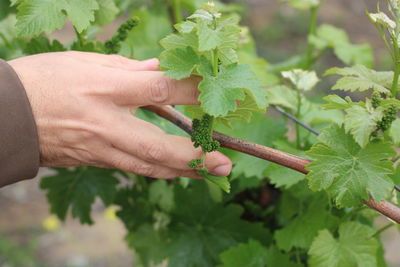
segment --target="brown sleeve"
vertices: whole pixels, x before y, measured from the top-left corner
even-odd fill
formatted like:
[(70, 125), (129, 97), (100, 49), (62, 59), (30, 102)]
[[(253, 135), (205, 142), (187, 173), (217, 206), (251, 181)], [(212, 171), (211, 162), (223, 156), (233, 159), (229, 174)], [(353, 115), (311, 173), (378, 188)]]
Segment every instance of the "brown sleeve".
[(26, 179), (34, 178), (37, 173), (39, 168), (39, 147), (37, 131), (30, 104), (24, 88), (19, 78), (11, 66), (4, 61), (0, 59), (0, 187)]

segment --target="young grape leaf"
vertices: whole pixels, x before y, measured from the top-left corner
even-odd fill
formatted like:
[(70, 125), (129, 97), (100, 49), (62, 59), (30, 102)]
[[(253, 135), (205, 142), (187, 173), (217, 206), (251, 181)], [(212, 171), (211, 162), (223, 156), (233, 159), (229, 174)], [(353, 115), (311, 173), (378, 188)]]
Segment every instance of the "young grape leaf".
[(376, 13), (368, 13), (368, 15), (372, 21), (378, 24), (380, 24), (393, 32), (395, 30), (396, 26), (396, 22), (395, 22), (391, 19), (384, 13), (383, 12), (380, 12)]
[(354, 140), (350, 134), (346, 134), (344, 129), (334, 124), (322, 131), (319, 137), (319, 142), (310, 149), (306, 154), (315, 160), (305, 168), (310, 171), (306, 178), (308, 179), (310, 188), (315, 191), (326, 190), (333, 198), (338, 206), (343, 207), (348, 207), (360, 205), (360, 201), (371, 198), (378, 202), (388, 197), (393, 187), (393, 183), (388, 175), (393, 174), (393, 163), (387, 159), (394, 156), (395, 152), (390, 143), (380, 142), (369, 143), (365, 148), (361, 148)]
[(326, 71), (324, 75), (329, 75), (336, 74), (342, 76), (336, 83), (332, 88), (332, 90), (357, 91), (365, 91), (371, 89), (382, 93), (389, 94), (390, 92), (389, 88), (390, 88), (393, 78), (393, 72), (389, 71), (379, 72), (369, 69), (362, 65), (356, 65), (352, 67), (340, 68), (332, 68)]
[(200, 52), (210, 51), (216, 48), (216, 47), (222, 43), (221, 33), (219, 29), (211, 29), (207, 22), (203, 21), (198, 22), (197, 32), (199, 44), (198, 48)]
[(350, 132), (353, 136), (356, 142), (362, 147), (366, 146), (370, 140), (371, 133), (376, 129), (376, 125), (378, 121), (382, 119), (383, 115), (383, 111), (380, 109), (375, 109), (369, 110), (366, 108), (358, 105), (354, 105), (346, 110), (346, 114), (344, 122), (344, 127), (346, 132)]
[(115, 171), (102, 169), (91, 167), (83, 167), (72, 170), (59, 168), (55, 169), (59, 172), (55, 175), (42, 178), (40, 185), (40, 188), (48, 191), (46, 195), (51, 207), (51, 212), (57, 215), (61, 220), (65, 220), (68, 209), (71, 208), (72, 215), (75, 219), (77, 216), (82, 224), (92, 224), (93, 222), (90, 215), (91, 210), (91, 206), (94, 202), (96, 197), (99, 196), (105, 205), (110, 205), (113, 199), (118, 181), (113, 175)]
[(227, 115), (229, 111), (234, 111), (237, 107), (236, 100), (244, 100), (245, 96), (245, 92), (249, 93), (253, 98), (260, 109), (265, 108), (268, 104), (266, 96), (266, 91), (261, 87), (262, 85), (257, 79), (257, 78), (248, 65), (237, 65), (233, 64), (228, 66), (221, 66), (219, 73), (216, 77), (207, 72), (201, 73), (204, 77), (199, 86), (201, 92), (199, 99), (205, 112), (215, 117)]
[(299, 215), (290, 221), (288, 225), (281, 229), (276, 231), (274, 235), (278, 248), (288, 252), (294, 247), (308, 249), (310, 246), (313, 240), (317, 235), (318, 231), (328, 227), (329, 228), (333, 227), (337, 222), (337, 218), (330, 214), (326, 207), (328, 203), (325, 197), (321, 195), (314, 197), (304, 213)]
[[(222, 264), (217, 267), (244, 267), (242, 266), (251, 267), (265, 267), (267, 264), (267, 249), (258, 242), (252, 239), (247, 243), (241, 243), (234, 247), (232, 247), (222, 253), (221, 253), (220, 257), (223, 264)], [(285, 264), (280, 266), (286, 266)]]
[(395, 144), (400, 145), (400, 120), (398, 117), (392, 124), (391, 128), (390, 129), (390, 135), (392, 139)]
[(319, 232), (318, 236), (314, 240), (308, 253), (310, 254), (309, 263), (311, 267), (329, 266), (330, 267), (351, 267), (355, 266), (372, 267), (376, 266), (376, 254), (378, 247), (378, 243), (376, 239), (371, 237), (373, 233), (373, 229), (368, 226), (355, 222), (345, 222), (339, 226), (339, 237), (336, 238), (326, 229)]
[(314, 88), (315, 86), (319, 81), (319, 79), (316, 74), (315, 71), (305, 71), (301, 69), (293, 69), (295, 70), (287, 71), (283, 71), (282, 74), (283, 77), (291, 81), (292, 84), (298, 89), (304, 91), (308, 91)]
[(173, 50), (167, 50), (162, 53), (160, 57), (160, 67), (168, 70), (165, 75), (174, 79), (179, 80), (190, 76), (197, 65), (200, 64), (200, 59), (195, 52), (191, 47), (187, 47), (186, 49), (182, 49), (178, 48)]

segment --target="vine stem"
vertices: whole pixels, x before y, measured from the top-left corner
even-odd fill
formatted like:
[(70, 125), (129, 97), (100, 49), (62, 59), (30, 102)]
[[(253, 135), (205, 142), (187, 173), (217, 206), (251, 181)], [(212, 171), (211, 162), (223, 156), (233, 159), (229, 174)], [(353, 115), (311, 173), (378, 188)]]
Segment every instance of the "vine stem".
[(309, 28), (307, 46), (306, 62), (305, 66), (307, 70), (308, 69), (312, 66), (314, 60), (313, 56), (314, 46), (310, 41), (309, 38), (310, 36), (315, 34), (317, 25), (317, 20), (318, 16), (319, 4), (318, 6), (312, 7), (310, 11), (311, 13), (310, 20), (310, 24)]
[[(301, 97), (301, 93), (299, 88), (297, 88), (297, 104), (296, 117), (300, 119), (301, 119), (301, 108), (302, 104)], [(301, 149), (301, 140), (300, 125), (296, 123), (295, 128), (296, 126), (296, 144), (298, 149)]]
[(173, 2), (173, 8), (175, 23), (179, 23), (182, 22), (183, 18), (182, 17), (182, 13), (181, 0), (172, 0)]
[(400, 71), (400, 56), (399, 49), (398, 40), (396, 37), (393, 41), (394, 53), (394, 70), (395, 68), (393, 80), (392, 87), (391, 89), (392, 97), (396, 98), (397, 97), (398, 83)]
[(396, 224), (394, 224), (391, 222), (389, 223), (376, 231), (371, 237), (371, 238), (374, 237), (375, 237), (381, 234), (381, 233), (395, 225)]
[[(221, 146), (266, 160), (297, 171), (304, 174), (307, 174), (306, 166), (313, 161), (274, 149), (237, 138), (225, 135), (221, 133), (214, 131), (213, 138), (220, 142)], [(186, 132), (190, 134), (192, 133), (192, 123), (190, 119), (175, 109), (171, 106), (145, 106), (144, 109), (148, 110), (173, 123)], [(384, 215), (400, 225), (400, 207), (386, 201), (382, 201), (378, 203), (372, 200), (366, 200), (364, 204)]]

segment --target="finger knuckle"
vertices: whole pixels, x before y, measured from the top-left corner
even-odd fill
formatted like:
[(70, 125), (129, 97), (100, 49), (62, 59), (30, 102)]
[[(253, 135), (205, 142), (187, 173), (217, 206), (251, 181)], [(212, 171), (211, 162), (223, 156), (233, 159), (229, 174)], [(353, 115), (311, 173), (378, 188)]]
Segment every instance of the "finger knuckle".
[(145, 150), (145, 155), (146, 160), (150, 161), (161, 162), (165, 160), (166, 154), (165, 150), (165, 146), (161, 143), (162, 144), (152, 144), (148, 146)]
[(128, 63), (129, 61), (128, 59), (120, 55), (109, 55), (109, 56), (114, 64), (116, 64), (123, 65)]
[(141, 165), (136, 165), (132, 170), (133, 173), (139, 174), (144, 176), (153, 177), (156, 175), (156, 171), (155, 167), (148, 164), (139, 164)]
[(173, 80), (168, 78), (162, 77), (164, 78), (159, 78), (154, 81), (150, 84), (149, 95), (151, 101), (157, 104), (167, 104), (171, 96), (172, 91), (174, 87)]

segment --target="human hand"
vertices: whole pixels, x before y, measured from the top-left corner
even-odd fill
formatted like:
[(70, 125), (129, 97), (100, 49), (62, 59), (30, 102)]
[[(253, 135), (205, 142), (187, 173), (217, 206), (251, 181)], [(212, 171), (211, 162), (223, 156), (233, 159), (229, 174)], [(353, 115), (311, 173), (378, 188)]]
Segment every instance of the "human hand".
[[(149, 177), (162, 178), (186, 177), (201, 178), (186, 163), (192, 159), (201, 157), (201, 150), (194, 148), (189, 138), (169, 135), (157, 127), (132, 115), (140, 106), (170, 104), (174, 105), (197, 104), (197, 85), (199, 81), (194, 78), (178, 81), (165, 77), (158, 69), (158, 59), (143, 61), (132, 60), (116, 55), (107, 55), (71, 51), (67, 52), (40, 54), (16, 59), (8, 62), (14, 69), (20, 78), (26, 90), (33, 112), (39, 136), (41, 166), (65, 167), (74, 166), (95, 166), (105, 168), (115, 168)], [(212, 174), (224, 176), (228, 175), (231, 169), (231, 161), (219, 152), (207, 153), (206, 164)]]

